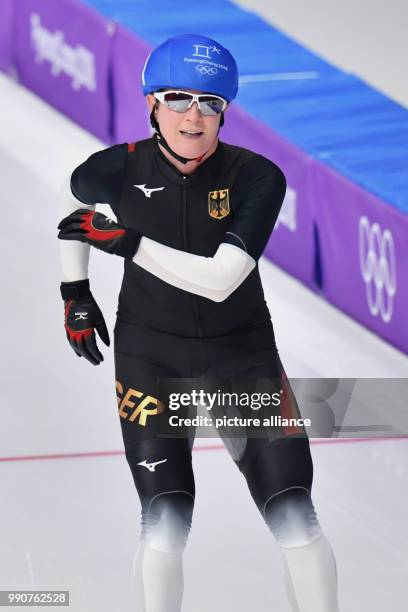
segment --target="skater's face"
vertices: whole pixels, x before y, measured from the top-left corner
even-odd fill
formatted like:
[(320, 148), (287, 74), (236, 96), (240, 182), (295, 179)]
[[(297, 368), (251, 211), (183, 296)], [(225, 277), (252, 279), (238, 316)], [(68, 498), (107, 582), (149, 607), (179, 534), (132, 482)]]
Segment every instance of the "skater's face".
[[(155, 118), (159, 124), (161, 133), (170, 147), (179, 155), (188, 158), (197, 158), (204, 155), (206, 159), (217, 148), (219, 126), (221, 117), (221, 114), (209, 115), (203, 115), (195, 101), (190, 108), (184, 112), (177, 112), (167, 107), (165, 103), (158, 102), (153, 95), (147, 95), (147, 101), (150, 113), (154, 108)], [(194, 93), (204, 93), (197, 90), (183, 89), (183, 91)]]

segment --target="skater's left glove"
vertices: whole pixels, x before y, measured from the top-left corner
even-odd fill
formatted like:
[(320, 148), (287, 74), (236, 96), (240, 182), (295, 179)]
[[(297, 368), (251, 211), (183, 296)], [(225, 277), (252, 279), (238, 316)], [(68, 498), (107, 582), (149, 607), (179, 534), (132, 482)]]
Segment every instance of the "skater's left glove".
[(107, 253), (122, 256), (122, 257), (132, 259), (137, 251), (141, 238), (141, 234), (136, 230), (128, 228), (126, 229), (106, 216), (100, 213), (86, 209), (78, 209), (63, 219), (58, 226), (59, 231), (58, 238), (65, 240), (74, 240), (89, 244)]

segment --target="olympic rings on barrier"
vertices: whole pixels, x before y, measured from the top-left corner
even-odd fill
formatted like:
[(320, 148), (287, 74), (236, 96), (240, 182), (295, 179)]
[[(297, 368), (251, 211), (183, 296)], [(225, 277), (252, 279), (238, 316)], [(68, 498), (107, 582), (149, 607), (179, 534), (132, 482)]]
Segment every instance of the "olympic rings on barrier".
[(392, 319), (394, 298), (397, 288), (397, 277), (395, 249), (393, 235), (389, 229), (382, 231), (379, 224), (374, 222), (371, 226), (367, 216), (362, 216), (359, 222), (359, 254), (361, 274), (366, 285), (367, 300), (370, 312), (374, 317), (380, 314), (384, 322), (388, 323)]

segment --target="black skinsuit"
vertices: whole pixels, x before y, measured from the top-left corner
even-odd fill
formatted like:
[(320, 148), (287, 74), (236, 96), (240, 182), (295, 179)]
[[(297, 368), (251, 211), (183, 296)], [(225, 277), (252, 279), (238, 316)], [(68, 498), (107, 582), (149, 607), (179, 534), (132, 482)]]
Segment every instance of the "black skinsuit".
[[(148, 518), (156, 501), (172, 493), (186, 524), (190, 522), (194, 497), (194, 479), (191, 464), (191, 450), (195, 430), (171, 435), (168, 420), (170, 413), (162, 382), (172, 378), (171, 390), (187, 390), (190, 378), (199, 379), (205, 388), (254, 389), (258, 378), (270, 378), (286, 389), (285, 400), (275, 414), (288, 417), (299, 416), (297, 405), (288, 385), (276, 348), (273, 329), (263, 292), (257, 265), (237, 289), (224, 301), (216, 302), (177, 288), (146, 271), (130, 260), (126, 260), (115, 329), (115, 366), (119, 413), (126, 454), (141, 499), (143, 516)], [(245, 149), (219, 143), (217, 150), (192, 175), (184, 176), (161, 153), (156, 141), (152, 138), (132, 145), (116, 145), (93, 155), (73, 172), (71, 182), (72, 193), (85, 204), (109, 203), (122, 226), (136, 228), (145, 236), (168, 246), (197, 255), (212, 257), (222, 241), (246, 251), (256, 262), (261, 256), (275, 224), (286, 190), (285, 176), (274, 163)], [(313, 471), (308, 439), (302, 428), (276, 428), (257, 438), (240, 429), (240, 446), (233, 440), (238, 434), (220, 431), (235, 461), (247, 480), (252, 496), (264, 516), (268, 501), (279, 491), (292, 488), (304, 489), (310, 493)], [(214, 407), (215, 416), (221, 414), (223, 407)]]

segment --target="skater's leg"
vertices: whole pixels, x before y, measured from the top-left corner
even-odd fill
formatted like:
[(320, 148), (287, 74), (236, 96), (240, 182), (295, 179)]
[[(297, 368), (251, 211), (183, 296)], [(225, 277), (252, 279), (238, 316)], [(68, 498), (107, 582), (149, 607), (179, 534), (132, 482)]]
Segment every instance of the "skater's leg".
[(285, 583), (290, 601), (294, 612), (338, 612), (337, 589), (337, 571), (333, 553), (317, 519), (310, 492), (313, 474), (313, 468), (308, 438), (292, 438), (288, 437), (269, 442), (258, 440), (248, 440), (247, 450), (240, 464), (252, 495), (269, 528), (274, 535), (283, 556), (286, 573)]
[(268, 526), (274, 535), (283, 556), (289, 600), (295, 598), (296, 605), (293, 610), (301, 612), (338, 612), (337, 589), (337, 571), (334, 556), (330, 545), (319, 524), (309, 492), (299, 488), (294, 488), (274, 495), (267, 503), (265, 507), (265, 519)]
[(142, 441), (133, 448), (127, 450), (126, 454), (142, 504), (142, 529), (140, 550), (136, 558), (137, 583), (143, 587), (143, 594), (139, 594), (138, 605), (144, 605), (140, 612), (180, 612), (184, 587), (183, 572), (183, 553), (191, 525), (195, 493), (194, 480), (191, 463), (191, 449), (185, 438), (153, 441)]
[(178, 368), (182, 371), (186, 366), (181, 361), (184, 354), (182, 341), (167, 335), (119, 322), (115, 329), (115, 367), (119, 414), (126, 455), (141, 503), (142, 515), (141, 541), (135, 559), (134, 567), (137, 592), (137, 612), (180, 612), (183, 590), (183, 578), (182, 557), (191, 524), (195, 492), (191, 456), (194, 431), (189, 431), (186, 437), (169, 437), (167, 400), (165, 393), (161, 387), (161, 380), (179, 378)]

